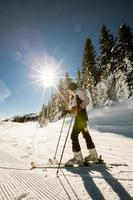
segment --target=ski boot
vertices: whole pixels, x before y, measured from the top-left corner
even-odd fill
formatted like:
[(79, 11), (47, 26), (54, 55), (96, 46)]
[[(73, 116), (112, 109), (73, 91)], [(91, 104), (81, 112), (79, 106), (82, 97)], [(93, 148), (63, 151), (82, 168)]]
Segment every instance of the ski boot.
[(77, 152), (74, 152), (74, 157), (68, 161), (66, 162), (65, 166), (67, 167), (71, 167), (75, 165), (76, 164), (79, 166), (83, 166), (83, 157), (81, 151)]
[(85, 156), (84, 162), (87, 163), (91, 162), (94, 163), (98, 163), (99, 161), (99, 159), (95, 148), (91, 149), (89, 149), (89, 154), (86, 158)]

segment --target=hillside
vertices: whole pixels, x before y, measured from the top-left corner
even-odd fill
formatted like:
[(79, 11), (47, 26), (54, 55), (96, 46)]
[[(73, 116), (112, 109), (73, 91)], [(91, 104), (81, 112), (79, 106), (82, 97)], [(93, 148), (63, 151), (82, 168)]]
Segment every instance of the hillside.
[[(20, 123), (8, 122), (0, 123), (0, 196), (0, 200), (9, 200), (14, 199), (18, 200), (23, 199), (29, 200), (52, 199), (58, 200), (69, 199), (73, 200), (78, 199), (86, 200), (91, 199), (95, 199), (102, 200), (100, 199), (115, 200), (120, 199), (127, 200), (133, 198), (133, 190), (132, 186), (133, 182), (133, 133), (132, 134), (133, 126), (132, 120), (133, 118), (133, 101), (131, 99), (126, 102), (122, 102), (109, 107), (101, 107), (88, 111), (90, 131), (98, 152), (102, 156), (106, 163), (106, 165), (97, 165), (80, 169), (76, 168), (69, 168), (61, 170), (58, 177), (56, 177), (56, 169), (39, 169), (30, 171), (30, 164), (33, 160), (44, 164), (49, 158), (53, 158), (59, 134), (61, 128), (62, 120), (54, 123), (49, 123), (45, 128), (40, 128), (36, 122)], [(70, 120), (69, 117), (66, 121), (60, 145), (57, 156), (58, 161), (60, 156), (64, 142)], [(71, 147), (71, 142), (69, 137), (63, 158), (63, 162), (67, 161), (72, 156)], [(82, 150), (84, 156), (88, 153), (82, 135), (80, 135), (80, 139)]]

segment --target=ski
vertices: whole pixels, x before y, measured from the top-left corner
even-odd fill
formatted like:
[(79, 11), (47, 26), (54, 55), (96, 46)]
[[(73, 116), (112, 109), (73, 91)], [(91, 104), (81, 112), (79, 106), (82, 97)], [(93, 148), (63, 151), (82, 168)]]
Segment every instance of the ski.
[[(75, 169), (73, 168), (77, 169), (93, 167), (93, 166), (96, 167), (100, 167), (98, 166), (109, 168), (119, 167), (123, 166), (127, 167), (129, 166), (125, 163), (112, 163), (106, 164), (105, 162), (101, 162), (99, 163), (85, 163), (81, 166), (77, 165), (77, 164), (66, 166), (65, 163), (61, 163), (60, 168), (62, 169), (66, 169), (68, 168), (73, 169), (71, 168)], [(37, 169), (57, 169), (58, 167), (58, 163), (54, 164), (49, 164), (48, 162), (43, 164), (38, 163), (34, 162), (33, 163), (32, 161), (30, 170)]]
[[(49, 159), (47, 163), (43, 163), (31, 162), (31, 169), (29, 170), (40, 168), (58, 168), (58, 164), (59, 164), (57, 160), (55, 160)], [(61, 163), (60, 166), (60, 168), (78, 168), (89, 167), (93, 165), (105, 164), (104, 165), (107, 163), (103, 163), (105, 162), (101, 159), (99, 159), (97, 163), (93, 163), (93, 162), (86, 163), (84, 162), (82, 166), (78, 165), (79, 164), (69, 165), (64, 164), (66, 163)]]
[(30, 170), (34, 169), (35, 168), (44, 168), (52, 166), (57, 166), (58, 165), (58, 161), (57, 160), (49, 159), (47, 163), (39, 163), (32, 161), (31, 164), (31, 169)]

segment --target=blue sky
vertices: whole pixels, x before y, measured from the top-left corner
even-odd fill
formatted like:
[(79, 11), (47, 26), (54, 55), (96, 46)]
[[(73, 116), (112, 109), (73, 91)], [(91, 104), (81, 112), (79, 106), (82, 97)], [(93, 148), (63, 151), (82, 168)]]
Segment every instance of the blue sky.
[(1, 0), (0, 3), (0, 118), (13, 116), (19, 114), (34, 112), (40, 111), (42, 104), (47, 102), (50, 97), (50, 90), (47, 89), (44, 97), (42, 100), (41, 98), (43, 90), (41, 89), (37, 91), (35, 89), (31, 84), (32, 80), (30, 76), (32, 72), (31, 69), (31, 65), (34, 61), (31, 56), (40, 57), (45, 53), (51, 57), (53, 57), (58, 61), (63, 60), (60, 67), (63, 75), (67, 71), (74, 77), (78, 66), (80, 68), (85, 40), (89, 37), (92, 41), (98, 53), (99, 47), (99, 34), (102, 24), (106, 24), (107, 26), (114, 35), (117, 35), (118, 28), (121, 24), (126, 23), (133, 28), (133, 16), (132, 12), (133, 8), (133, 0), (114, 0), (110, 1), (104, 0), (39, 0)]

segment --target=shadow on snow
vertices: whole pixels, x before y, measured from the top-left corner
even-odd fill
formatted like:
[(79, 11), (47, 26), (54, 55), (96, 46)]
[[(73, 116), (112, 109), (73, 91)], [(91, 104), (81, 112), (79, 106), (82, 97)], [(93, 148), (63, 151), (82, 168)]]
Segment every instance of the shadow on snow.
[(109, 171), (105, 164), (100, 164), (102, 165), (98, 165), (90, 166), (89, 168), (87, 167), (83, 169), (79, 168), (75, 169), (76, 168), (66, 168), (66, 170), (74, 174), (76, 174), (80, 176), (82, 178), (84, 186), (86, 190), (92, 199), (99, 200), (103, 200), (105, 199), (103, 195), (97, 185), (95, 184), (94, 179), (91, 175), (93, 172), (94, 171), (101, 173), (102, 176), (100, 177), (99, 176), (95, 178), (100, 178), (101, 178), (105, 180), (113, 190), (119, 197), (122, 200), (131, 200), (132, 198), (128, 192), (125, 189), (119, 181), (114, 177), (112, 175)]

